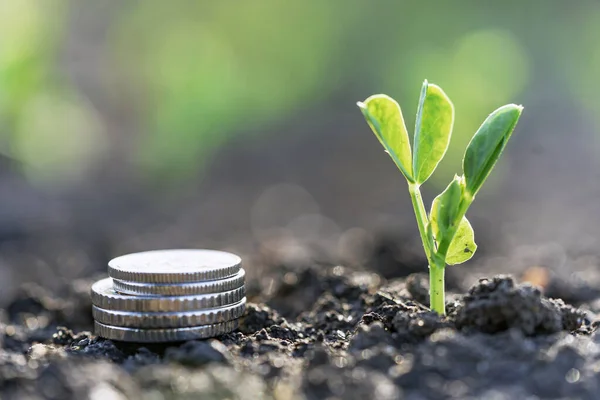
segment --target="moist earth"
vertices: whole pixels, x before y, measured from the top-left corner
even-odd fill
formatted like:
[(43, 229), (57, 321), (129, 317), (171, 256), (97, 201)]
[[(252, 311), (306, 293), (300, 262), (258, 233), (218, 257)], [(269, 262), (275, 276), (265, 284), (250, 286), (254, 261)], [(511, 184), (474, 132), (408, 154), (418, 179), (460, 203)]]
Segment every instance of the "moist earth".
[(518, 283), (509, 275), (480, 280), (465, 293), (449, 293), (446, 316), (442, 317), (428, 309), (428, 283), (426, 274), (415, 273), (387, 280), (383, 275), (336, 266), (310, 265), (289, 267), (277, 265), (266, 279), (248, 281), (250, 304), (238, 330), (214, 339), (162, 345), (142, 345), (115, 342), (97, 337), (90, 332), (92, 321), (88, 291), (93, 280), (74, 281), (57, 294), (35, 285), (26, 285), (0, 316), (0, 399), (181, 399), (185, 398), (234, 399), (469, 399), (566, 398), (598, 399), (600, 391), (600, 333), (595, 332), (597, 318), (590, 307), (575, 308), (558, 299), (547, 298), (537, 287)]

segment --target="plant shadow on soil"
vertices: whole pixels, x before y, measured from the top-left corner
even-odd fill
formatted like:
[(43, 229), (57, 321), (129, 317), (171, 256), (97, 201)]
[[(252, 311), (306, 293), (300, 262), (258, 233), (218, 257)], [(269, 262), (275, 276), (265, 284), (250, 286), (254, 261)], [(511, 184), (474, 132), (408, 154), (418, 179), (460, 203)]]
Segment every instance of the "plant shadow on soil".
[[(413, 272), (418, 268), (406, 268), (399, 278), (386, 279), (374, 272), (348, 269), (340, 266), (307, 265), (290, 267), (276, 262), (271, 268), (268, 290), (256, 281), (248, 282), (250, 303), (237, 331), (214, 339), (164, 345), (140, 345), (115, 342), (96, 337), (88, 332), (92, 325), (88, 290), (93, 280), (72, 282), (59, 296), (34, 285), (25, 286), (0, 317), (0, 391), (2, 399), (163, 398), (256, 399), (436, 399), (597, 398), (600, 389), (600, 334), (596, 333), (595, 314), (546, 297), (536, 288), (527, 284), (518, 284), (508, 275), (479, 280), (466, 294), (450, 293), (447, 304), (448, 316), (442, 317), (428, 310), (428, 284), (426, 274)], [(578, 303), (577, 293), (569, 293), (570, 299)]]

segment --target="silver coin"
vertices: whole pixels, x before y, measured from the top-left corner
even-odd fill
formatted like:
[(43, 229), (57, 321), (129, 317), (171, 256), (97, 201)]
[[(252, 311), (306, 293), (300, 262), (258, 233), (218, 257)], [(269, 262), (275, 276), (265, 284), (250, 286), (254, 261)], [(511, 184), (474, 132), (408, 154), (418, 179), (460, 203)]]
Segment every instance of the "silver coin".
[(109, 262), (108, 271), (110, 277), (124, 281), (142, 283), (176, 283), (199, 282), (227, 278), (237, 274), (241, 267), (241, 258), (234, 254), (221, 251), (184, 249), (182, 250), (160, 250), (129, 254), (115, 258)]
[(111, 278), (107, 278), (98, 281), (93, 284), (91, 290), (91, 296), (93, 305), (106, 310), (147, 312), (172, 312), (193, 311), (231, 305), (240, 301), (245, 297), (245, 286), (225, 292), (210, 294), (187, 296), (166, 296), (162, 297), (150, 296), (138, 296), (124, 295), (116, 292), (113, 287), (113, 282)]
[(244, 285), (245, 275), (245, 271), (242, 267), (237, 274), (229, 278), (218, 280), (194, 283), (166, 284), (135, 283), (113, 279), (114, 290), (123, 294), (139, 296), (139, 295), (148, 296), (180, 296), (217, 293), (236, 289)]
[(123, 327), (128, 327), (149, 329), (164, 328), (177, 328), (207, 325), (224, 322), (240, 318), (245, 310), (246, 300), (245, 297), (242, 301), (231, 306), (203, 310), (184, 312), (137, 312), (106, 310), (93, 305), (92, 311), (94, 319), (99, 322), (108, 325)]
[(209, 325), (182, 328), (162, 329), (141, 329), (135, 328), (119, 327), (108, 325), (95, 321), (94, 326), (95, 335), (112, 340), (131, 342), (144, 343), (174, 342), (208, 338), (218, 336), (235, 330), (238, 326), (238, 320), (233, 320), (227, 322)]

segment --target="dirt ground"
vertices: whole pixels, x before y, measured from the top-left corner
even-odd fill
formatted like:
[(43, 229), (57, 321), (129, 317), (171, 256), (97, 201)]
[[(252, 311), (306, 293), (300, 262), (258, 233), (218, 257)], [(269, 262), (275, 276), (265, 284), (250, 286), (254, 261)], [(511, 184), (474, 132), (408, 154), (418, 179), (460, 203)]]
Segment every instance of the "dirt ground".
[[(0, 316), (0, 397), (4, 399), (291, 399), (542, 399), (597, 399), (600, 392), (600, 334), (595, 333), (600, 302), (590, 298), (590, 291), (546, 281), (545, 292), (527, 283), (518, 283), (508, 275), (482, 279), (465, 292), (457, 290), (449, 270), (448, 316), (442, 317), (428, 310), (427, 276), (408, 267), (399, 270), (400, 277), (385, 279), (385, 272), (311, 263), (287, 265), (272, 257), (265, 261), (262, 279), (248, 279), (249, 306), (238, 331), (214, 339), (164, 345), (142, 345), (119, 343), (99, 338), (90, 333), (92, 322), (89, 288), (94, 279), (74, 280), (55, 292), (30, 283), (21, 288)], [(385, 265), (386, 252), (380, 248), (372, 254), (371, 265)], [(564, 293), (574, 307), (547, 296)]]

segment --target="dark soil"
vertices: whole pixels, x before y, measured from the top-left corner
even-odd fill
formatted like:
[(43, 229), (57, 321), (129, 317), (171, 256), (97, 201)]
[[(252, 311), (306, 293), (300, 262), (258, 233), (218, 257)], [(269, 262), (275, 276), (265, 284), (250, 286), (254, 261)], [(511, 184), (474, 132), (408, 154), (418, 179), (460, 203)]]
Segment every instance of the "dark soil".
[(2, 399), (159, 399), (190, 398), (223, 399), (501, 399), (542, 398), (597, 399), (600, 392), (600, 335), (595, 332), (594, 314), (577, 309), (557, 300), (544, 297), (539, 289), (503, 276), (481, 280), (465, 294), (449, 294), (448, 317), (441, 317), (427, 309), (427, 276), (419, 273), (387, 281), (376, 273), (313, 265), (291, 268), (280, 266), (272, 271), (267, 288), (255, 281), (248, 282), (251, 302), (239, 330), (215, 339), (174, 344), (145, 346), (115, 342), (96, 337), (89, 332), (92, 321), (88, 289), (92, 281), (78, 281), (67, 285), (58, 297), (37, 286), (27, 285), (0, 316), (0, 391)]

